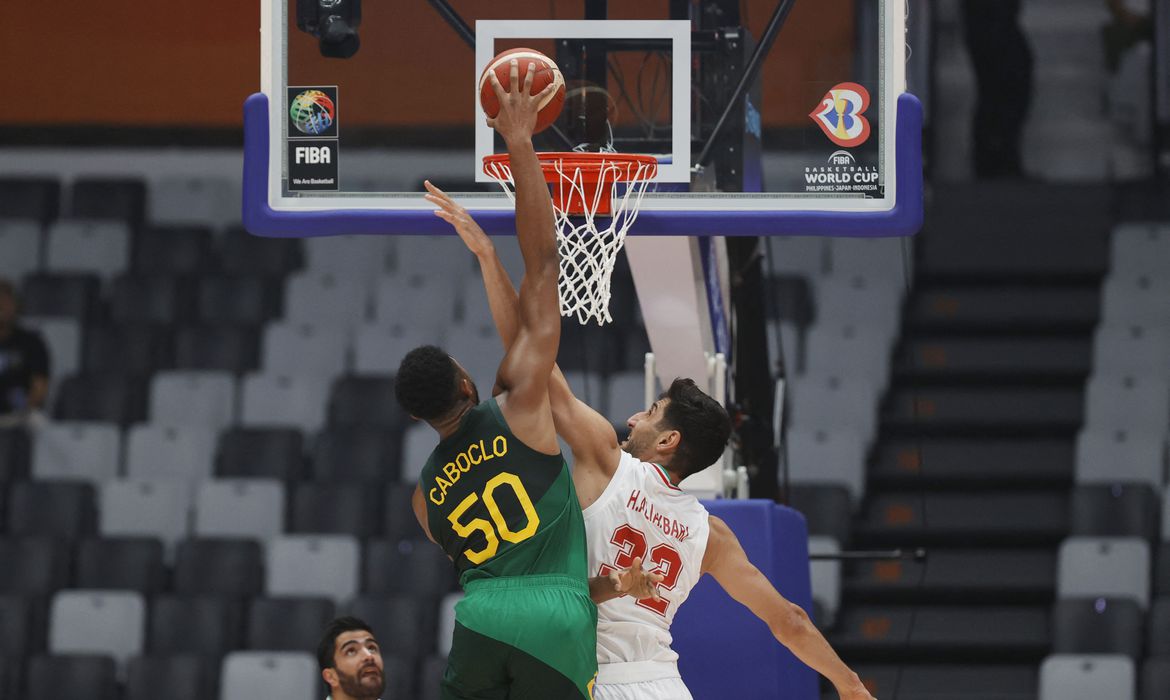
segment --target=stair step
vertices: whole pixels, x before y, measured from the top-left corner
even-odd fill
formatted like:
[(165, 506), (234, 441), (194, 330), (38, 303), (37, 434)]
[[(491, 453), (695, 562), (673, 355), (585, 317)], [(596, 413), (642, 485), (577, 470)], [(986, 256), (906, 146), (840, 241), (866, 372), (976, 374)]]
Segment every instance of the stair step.
[(855, 531), (858, 540), (869, 546), (913, 546), (948, 545), (954, 547), (985, 546), (1037, 546), (1055, 544), (1065, 537), (1069, 532), (1068, 516), (1069, 508), (1067, 492), (1034, 492), (1020, 491), (977, 493), (941, 493), (902, 491), (875, 495), (867, 503)]
[(1015, 385), (985, 386), (898, 387), (889, 393), (882, 412), (883, 427), (901, 434), (922, 435), (977, 435), (999, 434), (1005, 435), (1074, 434), (1083, 422), (1083, 389), (1079, 387), (1035, 387)]
[(848, 568), (844, 584), (849, 600), (858, 602), (956, 604), (1018, 603), (1051, 604), (1056, 582), (1056, 557), (1053, 551), (1045, 549), (970, 550), (930, 549), (923, 561), (905, 560), (858, 562)]
[(831, 643), (844, 657), (855, 662), (914, 659), (919, 661), (936, 660), (963, 661), (1039, 662), (1050, 649), (1050, 606), (892, 606), (857, 605), (844, 608), (839, 616), (839, 622), (830, 636)]
[(990, 378), (1018, 377), (1022, 378), (1071, 379), (1082, 384), (1092, 367), (1092, 341), (1085, 337), (1064, 338), (1060, 337), (914, 337), (900, 347), (894, 361), (895, 376), (927, 380), (967, 378), (980, 381)]
[(887, 439), (879, 444), (869, 471), (871, 483), (878, 486), (947, 487), (1001, 487), (1012, 484), (1042, 484), (1063, 487), (1071, 483), (1075, 456), (1075, 445), (1071, 439), (924, 438), (920, 439)]
[(1002, 333), (1074, 332), (1087, 333), (1098, 323), (1100, 302), (1099, 286), (1057, 286), (995, 285), (995, 286), (928, 288), (915, 295), (909, 302), (906, 313), (910, 328), (917, 331), (952, 331)]
[[(905, 700), (1035, 700), (1038, 693), (1038, 670), (1034, 665), (1020, 664), (936, 664), (890, 665), (865, 664), (856, 666), (855, 670), (874, 697), (892, 700)], [(839, 700), (835, 692), (823, 696), (824, 700)]]

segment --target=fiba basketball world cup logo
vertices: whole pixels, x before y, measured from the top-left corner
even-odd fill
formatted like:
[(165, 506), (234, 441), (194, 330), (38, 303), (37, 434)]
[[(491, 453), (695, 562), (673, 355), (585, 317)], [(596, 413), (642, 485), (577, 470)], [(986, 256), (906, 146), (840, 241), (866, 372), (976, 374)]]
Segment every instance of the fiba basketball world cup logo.
[(856, 83), (846, 82), (834, 86), (822, 99), (818, 108), (809, 115), (831, 141), (840, 146), (847, 148), (861, 145), (868, 139), (871, 131), (870, 123), (864, 115), (870, 104), (869, 92), (862, 86)]
[(334, 123), (335, 117), (335, 104), (326, 93), (315, 89), (311, 89), (301, 92), (291, 99), (289, 116), (297, 130), (306, 135), (316, 136), (326, 133)]

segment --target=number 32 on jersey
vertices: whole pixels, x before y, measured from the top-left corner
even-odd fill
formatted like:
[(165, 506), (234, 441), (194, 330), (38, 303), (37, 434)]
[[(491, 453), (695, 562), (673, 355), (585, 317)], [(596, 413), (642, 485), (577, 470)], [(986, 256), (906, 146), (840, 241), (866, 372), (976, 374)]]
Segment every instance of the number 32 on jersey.
[[(660, 588), (668, 591), (674, 589), (682, 569), (682, 561), (679, 552), (668, 544), (659, 544), (654, 546), (647, 557), (647, 542), (644, 534), (628, 524), (623, 524), (614, 530), (609, 541), (619, 549), (613, 565), (601, 564), (599, 575), (604, 576), (616, 571), (627, 569), (633, 565), (633, 560), (637, 558), (650, 562), (654, 567), (651, 571), (663, 576), (663, 580), (658, 584)], [(638, 605), (665, 617), (670, 604), (669, 600), (664, 596), (660, 596), (661, 600), (650, 598), (635, 601)]]

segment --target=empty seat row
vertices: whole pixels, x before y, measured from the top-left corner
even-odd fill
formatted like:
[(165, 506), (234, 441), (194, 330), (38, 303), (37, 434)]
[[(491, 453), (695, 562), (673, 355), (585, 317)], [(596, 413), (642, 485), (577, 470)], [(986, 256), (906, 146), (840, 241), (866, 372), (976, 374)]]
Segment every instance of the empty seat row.
[(150, 595), (172, 592), (181, 596), (311, 596), (343, 603), (361, 594), (380, 596), (409, 596), (434, 602), (454, 588), (454, 566), (438, 547), (428, 541), (373, 539), (360, 544), (355, 537), (340, 535), (279, 535), (262, 544), (258, 540), (227, 537), (206, 537), (179, 541), (171, 564), (160, 541), (146, 537), (83, 538), (72, 546), (48, 536), (0, 537), (0, 560), (5, 568), (0, 574), (0, 595), (37, 597), (68, 588), (95, 590), (128, 590)]
[(1170, 658), (1158, 658), (1147, 660), (1140, 669), (1132, 659), (1116, 654), (1058, 654), (1047, 657), (1041, 665), (1039, 681), (1039, 700), (1099, 700), (1107, 697), (1113, 700), (1158, 700), (1170, 696)]
[[(235, 651), (221, 658), (186, 654), (141, 656), (129, 659), (123, 676), (112, 658), (84, 654), (38, 655), (31, 658), (22, 666), (19, 659), (0, 659), (0, 695), (31, 700), (60, 700), (64, 698), (85, 698), (89, 700), (152, 700), (158, 697), (160, 688), (165, 688), (168, 700), (250, 700), (259, 697), (277, 697), (286, 700), (319, 700), (326, 692), (314, 655), (306, 651)], [(446, 660), (438, 656), (431, 656), (419, 662), (383, 651), (385, 697), (439, 700), (439, 685)]]
[(271, 538), (284, 532), (345, 534), (362, 537), (383, 535), (396, 538), (422, 537), (409, 502), (415, 486), (407, 484), (380, 486), (369, 482), (327, 483), (303, 482), (287, 489), (283, 483), (272, 479), (216, 479), (202, 482), (196, 488), (177, 480), (113, 480), (101, 486), (100, 497), (90, 484), (71, 482), (16, 482), (7, 487), (7, 533), (20, 536), (49, 536), (72, 539), (92, 534), (152, 536), (170, 544), (192, 532), (201, 536)]
[[(355, 614), (376, 628), (384, 653), (415, 661), (450, 642), (446, 639), (437, 645), (438, 599), (403, 596), (361, 596), (340, 605), (327, 598), (303, 596), (258, 597), (247, 600), (208, 596), (144, 595), (136, 591), (68, 589), (56, 593), (46, 607), (34, 599), (0, 596), (0, 610), (4, 615), (8, 634), (1, 644), (2, 657), (19, 658), (46, 650), (54, 654), (76, 654), (108, 656), (121, 665), (136, 656), (187, 654), (214, 657), (239, 649), (300, 651), (313, 650), (327, 623), (338, 613)], [(22, 637), (18, 634), (40, 635), (44, 643), (35, 646), (31, 637)], [(38, 624), (43, 625), (48, 624), (45, 630), (32, 630)], [(449, 627), (442, 628), (449, 639)]]

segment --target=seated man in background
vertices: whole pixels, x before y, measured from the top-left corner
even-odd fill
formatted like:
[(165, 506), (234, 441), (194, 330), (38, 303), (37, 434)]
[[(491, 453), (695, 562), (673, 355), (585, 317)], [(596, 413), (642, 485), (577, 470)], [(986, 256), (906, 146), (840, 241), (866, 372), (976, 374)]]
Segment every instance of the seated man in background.
[(318, 648), (318, 660), (323, 679), (330, 688), (331, 694), (327, 700), (376, 700), (381, 697), (385, 685), (383, 662), (378, 643), (368, 624), (358, 618), (346, 616), (335, 619), (327, 626)]
[(0, 428), (26, 424), (41, 414), (47, 397), (50, 367), (49, 356), (44, 342), (39, 333), (23, 328), (18, 322), (19, 304), (14, 284), (0, 278)]

